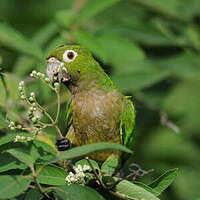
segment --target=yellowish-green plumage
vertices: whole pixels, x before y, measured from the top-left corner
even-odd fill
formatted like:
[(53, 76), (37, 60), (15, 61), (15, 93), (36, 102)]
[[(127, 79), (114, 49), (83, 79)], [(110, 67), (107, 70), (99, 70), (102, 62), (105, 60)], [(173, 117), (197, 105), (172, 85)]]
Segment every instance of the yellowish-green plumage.
[[(67, 70), (67, 74), (70, 78), (65, 83), (72, 95), (72, 99), (70, 107), (68, 111), (68, 132), (66, 136), (71, 141), (74, 146), (78, 146), (98, 142), (102, 142), (121, 143), (131, 148), (133, 141), (133, 132), (135, 117), (134, 107), (131, 101), (129, 100), (117, 90), (111, 80), (92, 56), (86, 48), (76, 45), (67, 45), (58, 48), (48, 56), (48, 60), (53, 57), (60, 62), (64, 63), (64, 66)], [(101, 162), (108, 158), (111, 153), (118, 154), (118, 152), (107, 152), (97, 153), (90, 156), (95, 160)], [(74, 57), (70, 54), (74, 53)]]

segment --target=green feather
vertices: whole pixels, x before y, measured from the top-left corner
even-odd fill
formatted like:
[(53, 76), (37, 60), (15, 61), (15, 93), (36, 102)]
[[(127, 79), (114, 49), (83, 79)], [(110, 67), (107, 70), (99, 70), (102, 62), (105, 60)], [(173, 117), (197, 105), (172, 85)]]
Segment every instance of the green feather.
[[(84, 47), (73, 45), (66, 45), (55, 50), (56, 51), (51, 52), (47, 58), (49, 73), (52, 77), (52, 72), (56, 72), (55, 68), (57, 63), (62, 63), (63, 67), (66, 68), (64, 75), (70, 77), (65, 83), (71, 94), (72, 100), (68, 102), (67, 107), (66, 123), (67, 127), (67, 133), (66, 137), (71, 141), (74, 146), (78, 146), (98, 142), (102, 142), (121, 143), (129, 148), (133, 149), (133, 143), (134, 139), (133, 135), (135, 123), (135, 113), (133, 103), (126, 97), (119, 92), (107, 74), (103, 70), (97, 61), (93, 58), (91, 53)], [(95, 153), (89, 156), (97, 161), (102, 162), (114, 153), (117, 157), (120, 153), (115, 151), (112, 152), (106, 151), (99, 153)], [(69, 60), (65, 60), (63, 56), (68, 56), (68, 50), (76, 55), (74, 59), (69, 57)], [(49, 58), (55, 58), (52, 65), (52, 59)]]
[(66, 110), (66, 127), (67, 131), (68, 131), (72, 123), (72, 109), (71, 102), (72, 104), (72, 99), (71, 98), (67, 101)]
[(131, 100), (130, 100), (126, 98), (125, 101), (123, 114), (122, 116), (121, 127), (122, 143), (126, 146), (131, 149), (133, 148), (134, 136), (133, 138), (135, 123), (135, 111), (134, 106)]

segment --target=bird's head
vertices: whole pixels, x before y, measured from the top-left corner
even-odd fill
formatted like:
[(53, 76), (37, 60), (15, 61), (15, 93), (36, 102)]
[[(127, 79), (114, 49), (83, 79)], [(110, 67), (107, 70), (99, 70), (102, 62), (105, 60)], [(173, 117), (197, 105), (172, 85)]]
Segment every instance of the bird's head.
[(96, 62), (89, 51), (85, 48), (81, 46), (77, 45), (65, 45), (57, 48), (48, 55), (47, 60), (47, 72), (48, 76), (51, 81), (55, 81), (57, 78), (58, 72), (58, 68), (61, 67), (61, 81), (65, 83), (79, 80), (82, 76), (86, 75), (90, 72), (94, 70), (98, 70), (99, 69), (95, 69), (95, 66)]

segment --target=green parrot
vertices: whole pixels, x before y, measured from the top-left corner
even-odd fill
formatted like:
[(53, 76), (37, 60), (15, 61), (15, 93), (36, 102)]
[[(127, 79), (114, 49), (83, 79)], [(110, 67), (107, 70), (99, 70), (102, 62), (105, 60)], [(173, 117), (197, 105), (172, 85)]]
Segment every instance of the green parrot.
[[(135, 112), (133, 104), (129, 98), (120, 93), (109, 77), (104, 71), (92, 55), (85, 47), (77, 45), (64, 45), (57, 48), (48, 55), (47, 60), (47, 73), (50, 80), (54, 81), (58, 75), (57, 71), (58, 67), (62, 66), (61, 80), (69, 90), (71, 94), (71, 102), (67, 110), (67, 131), (66, 138), (58, 138), (56, 143), (59, 151), (65, 150), (72, 146), (79, 146), (99, 142), (120, 143), (132, 149), (133, 143), (133, 135), (135, 123)], [(115, 155), (119, 156), (119, 152), (115, 151), (107, 151), (91, 154), (89, 157), (99, 162), (103, 162), (111, 155)]]

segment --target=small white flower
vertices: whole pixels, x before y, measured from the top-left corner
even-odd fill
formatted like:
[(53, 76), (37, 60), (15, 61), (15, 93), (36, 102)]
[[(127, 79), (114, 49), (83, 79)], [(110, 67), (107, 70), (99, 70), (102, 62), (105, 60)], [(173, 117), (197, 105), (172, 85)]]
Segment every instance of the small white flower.
[(34, 117), (30, 120), (34, 123), (37, 122), (37, 118), (35, 117)]
[(21, 136), (21, 140), (25, 140), (25, 136)]
[(54, 87), (56, 92), (58, 92), (60, 87), (60, 85), (57, 81), (55, 84), (54, 82)]
[[(83, 166), (79, 165), (75, 166), (73, 168), (75, 172), (76, 173), (69, 172), (69, 174), (65, 179), (68, 184), (85, 184), (85, 180), (86, 174), (84, 172)], [(87, 164), (84, 168), (88, 170), (89, 165), (88, 167)]]
[(37, 74), (36, 74), (39, 78), (41, 76), (41, 72), (37, 72)]
[(33, 140), (33, 138), (28, 136), (28, 137), (18, 135), (14, 138), (14, 142), (25, 142)]
[(27, 137), (27, 141), (32, 141), (34, 139), (31, 137)]
[(15, 123), (12, 121), (11, 121), (8, 126), (10, 128), (15, 126)]
[(24, 89), (22, 88), (24, 87), (20, 86), (19, 85), (18, 90), (22, 91)]
[(31, 77), (35, 77), (37, 75), (37, 71), (33, 70), (30, 75)]
[(88, 165), (83, 165), (83, 170), (84, 172), (87, 171), (91, 170), (90, 166)]
[(31, 95), (31, 97), (29, 97), (29, 101), (32, 101), (30, 102), (34, 101), (34, 99)]
[(81, 171), (80, 170), (77, 174), (78, 177), (84, 178), (85, 177), (85, 173)]
[(38, 120), (42, 118), (43, 115), (42, 112), (41, 112), (35, 108), (34, 109), (33, 113), (34, 117), (36, 117)]
[(32, 93), (31, 91), (30, 96), (35, 97), (35, 93), (33, 91)]
[(44, 79), (46, 83), (49, 83), (50, 81), (50, 79), (46, 77), (45, 79)]
[(41, 79), (43, 79), (45, 76), (43, 73), (39, 72), (37, 72), (36, 76)]
[(22, 129), (22, 125), (18, 124), (17, 127), (17, 129)]
[(60, 84), (57, 82), (55, 84), (54, 82), (54, 87), (57, 88), (58, 88)]
[(19, 86), (23, 86), (24, 85), (24, 81), (20, 81), (22, 82), (19, 82)]
[(31, 105), (34, 107), (36, 107), (36, 103), (34, 101)]
[(78, 166), (74, 166), (73, 168), (76, 173), (83, 172), (82, 166), (80, 165), (76, 165)]
[(30, 111), (34, 111), (35, 108), (31, 106), (29, 109)]
[(22, 95), (19, 97), (23, 100), (26, 99), (24, 95)]

